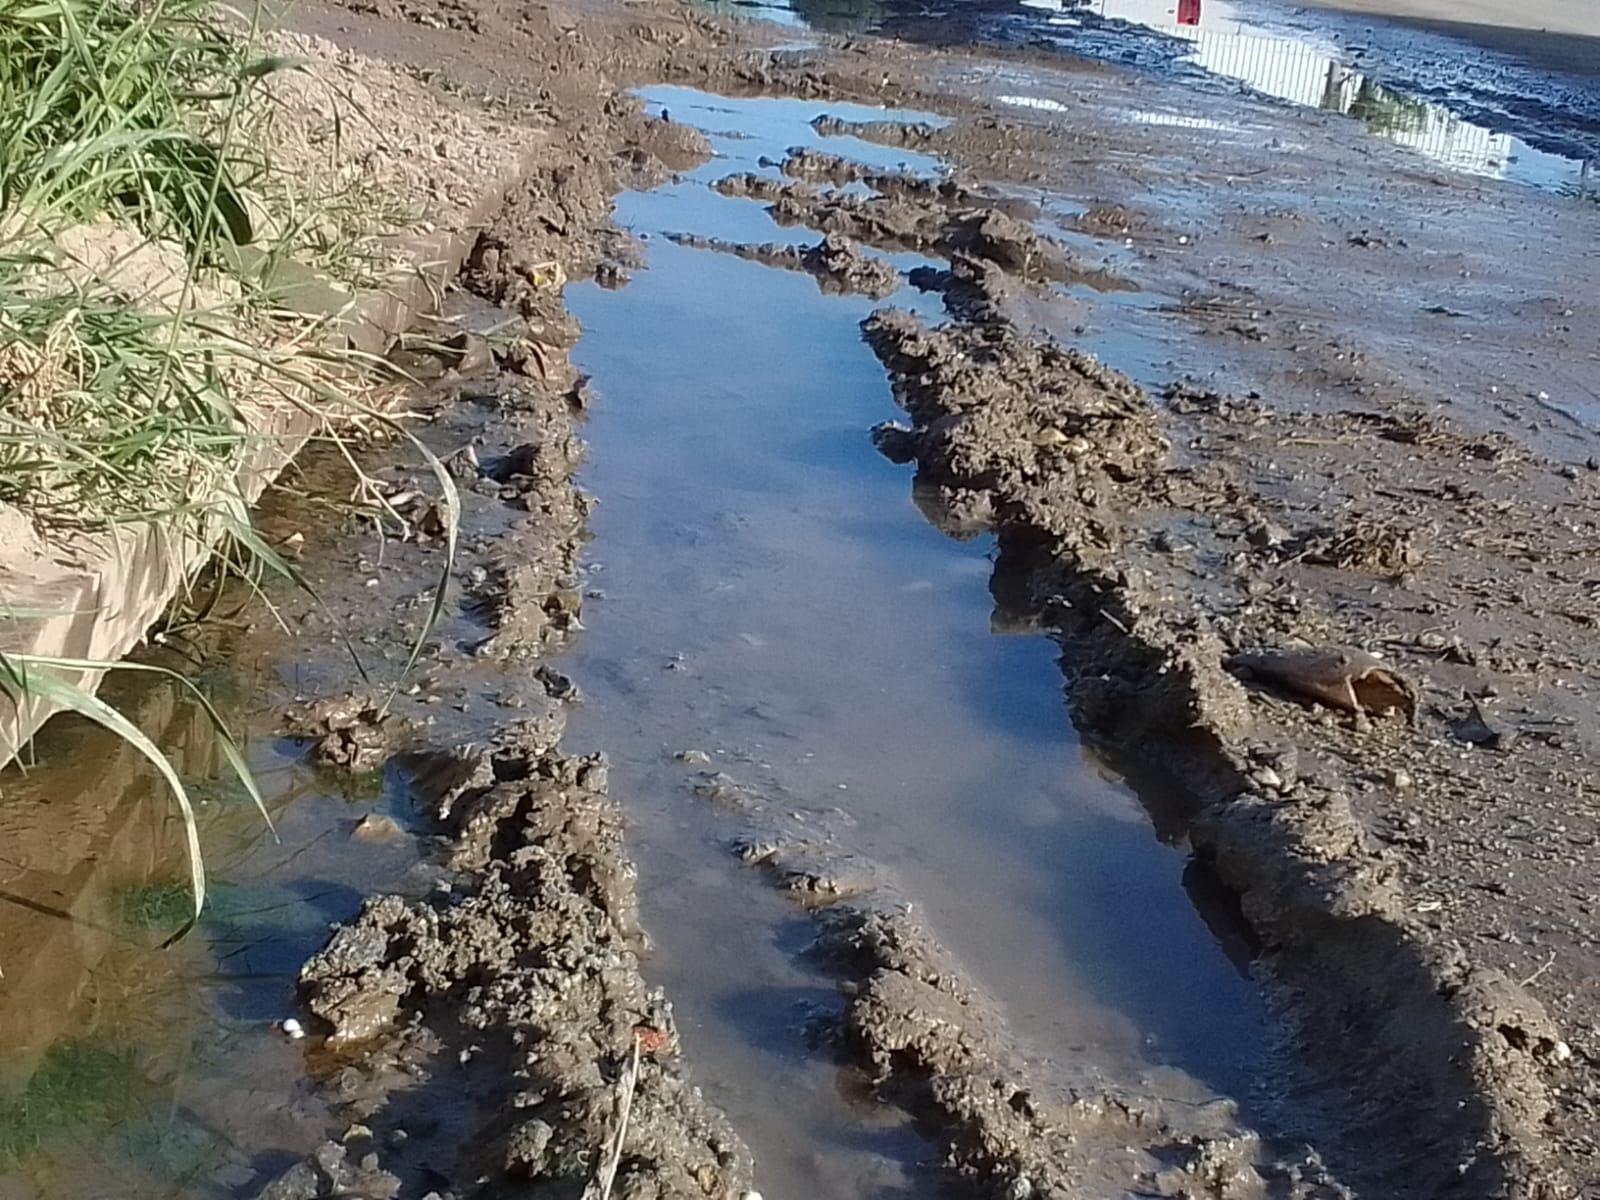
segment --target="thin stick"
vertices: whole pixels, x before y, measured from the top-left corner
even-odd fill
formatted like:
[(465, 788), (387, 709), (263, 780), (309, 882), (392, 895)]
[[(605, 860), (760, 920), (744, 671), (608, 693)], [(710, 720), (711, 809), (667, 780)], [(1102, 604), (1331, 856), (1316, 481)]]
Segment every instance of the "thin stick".
[(620, 1099), (618, 1128), (606, 1163), (600, 1177), (600, 1200), (609, 1200), (620, 1163), (631, 1112), (633, 1097), (637, 1087), (640, 1068), (640, 1039), (635, 1032), (630, 1067), (623, 1081), (623, 1088)]
[(1528, 987), (1543, 975), (1553, 964), (1556, 958), (1556, 952), (1552, 951), (1545, 963), (1538, 968), (1533, 973), (1523, 980), (1521, 986)]

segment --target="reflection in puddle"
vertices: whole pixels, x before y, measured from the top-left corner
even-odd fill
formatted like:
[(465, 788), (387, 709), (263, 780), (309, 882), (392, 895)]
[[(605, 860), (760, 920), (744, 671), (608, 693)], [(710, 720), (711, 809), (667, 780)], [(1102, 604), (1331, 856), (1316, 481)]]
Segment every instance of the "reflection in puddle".
[(206, 912), (195, 932), (166, 949), (162, 943), (186, 920), (192, 903), (182, 831), (163, 781), (130, 745), (77, 717), (59, 715), (37, 735), (38, 766), (0, 773), (0, 1200), (67, 1200), (114, 1195), (122, 1200), (223, 1200), (247, 1194), (330, 1133), (326, 1106), (307, 1082), (304, 1050), (275, 1029), (274, 1022), (294, 1012), (298, 966), (325, 940), (330, 923), (354, 916), (365, 893), (387, 890), (421, 896), (437, 878), (409, 835), (379, 842), (353, 834), (360, 817), (370, 812), (412, 824), (410, 797), (397, 773), (340, 779), (304, 761), (302, 746), (279, 737), (280, 705), (295, 693), (293, 680), (316, 681), (327, 668), (265, 622), (268, 631), (238, 638), (208, 627), (195, 658), (211, 664), (192, 677), (243, 745), (274, 821), (275, 836), (230, 773), (212, 721), (177, 684), (129, 675), (108, 680), (104, 696), (155, 739), (183, 778), (195, 804), (209, 880)]
[[(918, 0), (699, 0), (707, 8), (831, 32), (882, 30), (898, 34), (929, 25), (945, 40), (962, 32), (978, 41), (1018, 41), (1017, 19), (1026, 21), (1019, 40), (1050, 43), (1071, 54), (1151, 65), (1170, 65), (1170, 53), (1147, 53), (1135, 44), (1140, 34), (1154, 33), (1177, 49), (1177, 60), (1285, 102), (1350, 116), (1362, 122), (1367, 131), (1425, 156), (1453, 170), (1576, 196), (1600, 195), (1594, 162), (1540, 151), (1520, 137), (1475, 123), (1448, 108), (1381, 85), (1350, 65), (1351, 54), (1333, 38), (1306, 30), (1275, 26), (1228, 0), (1013, 0)], [(996, 96), (999, 103), (1055, 111), (1055, 102), (1019, 95)], [(1205, 116), (1175, 115), (1156, 123), (1196, 129), (1216, 128)]]
[(1054, 13), (1045, 22), (1077, 24), (1084, 15), (1141, 26), (1187, 43), (1184, 59), (1213, 74), (1240, 82), (1259, 92), (1293, 104), (1355, 117), (1373, 134), (1422, 154), (1455, 170), (1580, 195), (1594, 190), (1590, 164), (1539, 151), (1518, 138), (1475, 124), (1442, 107), (1384, 87), (1345, 65), (1346, 53), (1331, 40), (1269, 28), (1247, 16), (1237, 5), (1214, 0), (1122, 0), (1018, 0), (1024, 7)]
[[(687, 761), (705, 761), (832, 847), (873, 864), (992, 994), (1042, 1069), (1145, 1073), (1161, 1094), (1203, 1104), (1216, 1094), (1249, 1098), (1267, 1023), (1260, 997), (1219, 946), (1183, 880), (1183, 850), (1153, 837), (1150, 816), (1125, 783), (1087, 764), (1063, 710), (1057, 648), (1005, 609), (988, 544), (951, 540), (919, 509), (907, 475), (876, 452), (866, 430), (896, 412), (883, 370), (858, 329), (877, 301), (821, 293), (811, 278), (665, 240), (672, 231), (754, 242), (815, 242), (815, 231), (774, 224), (764, 205), (720, 195), (710, 185), (735, 172), (767, 173), (795, 145), (928, 174), (936, 160), (844, 137), (821, 137), (809, 121), (820, 113), (852, 120), (921, 120), (923, 115), (783, 100), (726, 101), (675, 88), (649, 88), (646, 103), (707, 129), (717, 158), (667, 186), (618, 199), (617, 220), (647, 240), (647, 264), (623, 291), (574, 286), (567, 299), (586, 331), (574, 357), (594, 380), (584, 484), (597, 495), (590, 569), (601, 590), (585, 607), (586, 632), (564, 665), (588, 698), (569, 726), (568, 749), (606, 749), (616, 794), (628, 804), (646, 924), (658, 948), (647, 973), (671, 995), (691, 1060), (755, 1152), (768, 1194), (880, 1197), (933, 1194), (937, 1163), (909, 1127), (868, 1125), (842, 1098), (832, 1056), (805, 1042), (805, 1023), (836, 1000), (830, 982), (799, 954), (812, 935), (808, 921), (727, 852), (747, 817), (737, 805), (720, 811), (695, 792)], [(938, 298), (906, 288), (888, 302), (942, 318)], [(929, 262), (915, 254), (881, 254), (903, 273)]]

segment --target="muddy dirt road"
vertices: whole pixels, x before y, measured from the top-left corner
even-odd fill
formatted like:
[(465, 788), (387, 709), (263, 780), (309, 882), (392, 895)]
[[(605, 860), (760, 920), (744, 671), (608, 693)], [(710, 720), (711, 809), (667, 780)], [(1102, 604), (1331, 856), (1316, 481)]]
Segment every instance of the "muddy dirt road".
[[(1596, 542), (1600, 535), (1594, 205), (1454, 169), (1344, 118), (1021, 46), (946, 48), (773, 30), (660, 4), (549, 6), (429, 0), (357, 0), (292, 13), (295, 25), (397, 65), (521, 130), (527, 177), (481, 236), (442, 326), (395, 357), (423, 380), (400, 401), (461, 488), (460, 547), (442, 625), (403, 695), (382, 707), (445, 563), (437, 484), (402, 446), (374, 446), (366, 466), (391, 502), (384, 536), (330, 500), (351, 493), (336, 455), (312, 460), (268, 528), (301, 533), (315, 594), (274, 596), (289, 633), (256, 612), (208, 653), (269, 772), (285, 844), (271, 849), (229, 809), (211, 818), (238, 896), (174, 962), (97, 911), (90, 965), (3, 985), (69, 1027), (3, 1080), (6, 1111), (72, 1115), (1, 1145), (5, 1194), (237, 1196), (762, 1195), (1566, 1198), (1600, 1187), (1600, 950), (1595, 946)], [(83, 788), (42, 768), (25, 781), (39, 798)], [(120, 857), (114, 896), (157, 896)], [(109, 1079), (124, 1104), (63, 1103)], [(85, 983), (122, 960), (117, 995)], [(162, 878), (159, 823), (143, 871)], [(168, 744), (194, 734), (163, 709)]]

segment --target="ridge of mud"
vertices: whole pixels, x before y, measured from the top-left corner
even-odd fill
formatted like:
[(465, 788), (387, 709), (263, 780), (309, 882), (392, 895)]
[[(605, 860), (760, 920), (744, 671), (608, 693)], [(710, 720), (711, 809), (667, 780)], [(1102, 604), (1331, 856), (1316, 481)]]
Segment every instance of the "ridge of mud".
[(863, 294), (875, 299), (885, 299), (901, 286), (900, 275), (891, 264), (864, 254), (852, 240), (839, 234), (827, 233), (819, 243), (807, 246), (794, 246), (775, 243), (737, 243), (718, 238), (683, 234), (668, 235), (678, 245), (728, 254), (775, 268), (811, 275), (825, 294)]
[(975, 207), (966, 206), (971, 195), (962, 188), (946, 193), (939, 180), (928, 180), (925, 187), (905, 186), (901, 175), (863, 175), (859, 182), (884, 184), (886, 191), (867, 197), (820, 188), (805, 180), (787, 182), (752, 173), (728, 175), (715, 186), (723, 196), (753, 199), (768, 204), (768, 212), (778, 225), (807, 227), (823, 233), (841, 235), (880, 249), (979, 260), (995, 265), (1016, 278), (1035, 285), (1085, 283), (1104, 288), (1129, 287), (1125, 281), (1077, 265), (1066, 247), (1037, 232), (1025, 221), (986, 201)]
[(1152, 405), (1129, 380), (1046, 341), (1018, 333), (1001, 318), (929, 331), (907, 313), (876, 313), (864, 327), (914, 425), (893, 440), (918, 463), (918, 485), (938, 490), (949, 532), (995, 531), (1002, 547), (996, 574), (1032, 597), (1032, 609), (1063, 646), (1070, 704), (1080, 727), (1135, 766), (1161, 746), (1160, 774), (1183, 780), (1192, 802), (1189, 831), (1196, 851), (1241, 899), (1243, 911), (1265, 942), (1282, 1009), (1309, 1064), (1293, 1098), (1314, 1116), (1318, 1143), (1350, 1181), (1389, 1194), (1472, 1197), (1561, 1194), (1542, 1141), (1550, 1100), (1544, 1076), (1566, 1048), (1540, 1004), (1509, 978), (1428, 937), (1406, 903), (1394, 863), (1365, 831), (1338, 776), (1293, 779), (1293, 746), (1224, 667), (1229, 645), (1214, 621), (1169, 586), (1169, 565), (1141, 551), (1144, 526), (1166, 511), (1195, 507), (1196, 475), (1171, 466)]
[[(618, 1132), (623, 1094), (632, 1093), (616, 1195), (639, 1197), (739, 1197), (750, 1187), (749, 1155), (726, 1122), (685, 1078), (670, 1006), (644, 983), (638, 962), (639, 932), (632, 868), (623, 856), (620, 812), (607, 794), (604, 759), (563, 757), (555, 748), (561, 724), (558, 711), (513, 730), (491, 750), (470, 750), (429, 763), (437, 813), (453, 839), (449, 863), (461, 881), (439, 900), (412, 904), (391, 896), (371, 900), (302, 971), (306, 1006), (333, 1029), (329, 1044), (369, 1042), (358, 1072), (369, 1079), (412, 1056), (421, 1058), (425, 1092), (471, 1098), (477, 1107), (462, 1130), (451, 1178), (474, 1181), (457, 1195), (496, 1195), (518, 1179), (573, 1197), (585, 1194)], [(390, 1133), (426, 1111), (424, 1097), (396, 1093), (383, 1114)], [(411, 1137), (399, 1157), (401, 1175), (419, 1161)], [(489, 1082), (474, 1082), (473, 1060), (484, 1058)], [(356, 1114), (373, 1119), (376, 1095)]]
[(1038, 218), (1038, 205), (1025, 199), (1000, 195), (989, 190), (975, 188), (950, 174), (924, 175), (907, 170), (883, 171), (847, 158), (807, 147), (790, 148), (779, 168), (785, 176), (802, 183), (835, 187), (860, 184), (885, 197), (896, 197), (927, 206), (935, 205), (956, 211), (987, 207), (1024, 222)]

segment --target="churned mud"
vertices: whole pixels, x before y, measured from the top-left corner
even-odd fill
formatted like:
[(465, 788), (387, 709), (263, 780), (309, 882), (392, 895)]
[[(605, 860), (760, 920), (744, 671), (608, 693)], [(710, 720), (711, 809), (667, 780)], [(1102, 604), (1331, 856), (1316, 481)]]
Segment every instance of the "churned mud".
[[(1194, 806), (1190, 836), (1262, 936), (1290, 1018), (1313, 1063), (1320, 1048), (1340, 1047), (1325, 1076), (1306, 1078), (1307, 1101), (1328, 1088), (1330, 1105), (1359, 1078), (1370, 1126), (1347, 1114), (1337, 1136), (1357, 1136), (1369, 1182), (1386, 1190), (1434, 1195), (1441, 1186), (1492, 1195), (1516, 1171), (1536, 1172), (1548, 1102), (1547, 1073), (1572, 1057), (1542, 1006), (1505, 974), (1429, 946), (1412, 902), (1405, 899), (1397, 863), (1359, 823), (1349, 795), (1352, 784), (1411, 787), (1390, 746), (1417, 735), (1404, 719), (1339, 717), (1335, 708), (1281, 690), (1250, 691), (1225, 670), (1230, 646), (1339, 645), (1354, 638), (1299, 597), (1273, 614), (1292, 613), (1293, 628), (1250, 633), (1179, 596), (1166, 557), (1203, 555), (1201, 514), (1239, 510), (1239, 496), (1205, 488), (1202, 472), (1175, 472), (1153, 408), (1134, 385), (1097, 364), (1028, 337), (1003, 323), (936, 332), (889, 312), (873, 319), (867, 330), (913, 419), (912, 452), (924, 481), (940, 489), (952, 531), (1000, 530), (1003, 570), (1032, 594), (1039, 615), (1063, 641), (1073, 713), (1115, 753), (1145, 755), (1146, 771), (1185, 778)], [(1256, 574), (1249, 555), (1234, 558), (1238, 592), (1249, 597)], [(1434, 761), (1458, 771), (1462, 753), (1443, 742)], [(1330, 734), (1344, 753), (1316, 752)], [(1152, 743), (1164, 747), (1155, 764), (1146, 757)], [(1233, 536), (1250, 545), (1243, 523)]]
[(737, 243), (702, 235), (675, 235), (672, 240), (683, 246), (726, 253), (769, 266), (806, 273), (814, 277), (824, 292), (863, 294), (879, 300), (893, 294), (902, 285), (899, 273), (892, 265), (866, 255), (847, 237), (830, 233), (815, 245), (799, 247), (768, 243)]
[[(658, 4), (581, 7), (356, 0), (299, 14), (307, 29), (407, 65), (519, 129), (524, 178), (477, 240), (452, 317), (394, 356), (427, 384), (405, 411), (459, 488), (463, 530), (441, 623), (407, 692), (393, 698), (342, 664), (353, 633), (370, 661), (402, 665), (450, 544), (448, 505), (430, 471), (389, 454), (356, 489), (389, 535), (384, 556), (336, 549), (326, 588), (291, 619), (330, 650), (309, 668), (285, 727), (320, 766), (358, 779), (381, 767), (417, 802), (414, 829), (363, 817), (352, 838), (416, 837), (433, 882), (369, 899), (304, 967), (300, 983), (326, 1143), (257, 1192), (270, 1196), (584, 1194), (745, 1197), (762, 1177), (742, 1135), (705, 1095), (652, 962), (622, 812), (603, 757), (562, 748), (564, 718), (588, 682), (551, 659), (581, 635), (593, 586), (582, 556), (593, 504), (573, 483), (596, 390), (569, 362), (580, 333), (562, 292), (574, 280), (621, 288), (649, 265), (650, 245), (611, 221), (617, 192), (670, 184), (711, 154), (707, 133), (625, 91), (648, 82), (809, 99), (814, 132), (845, 152), (806, 147), (715, 179), (716, 195), (810, 241), (679, 231), (673, 251), (706, 250), (813, 277), (829, 296), (895, 299), (860, 327), (907, 418), (869, 432), (885, 457), (914, 466), (917, 507), (952, 539), (993, 537), (996, 620), (1055, 640), (1073, 721), (1098, 755), (1135, 785), (1161, 836), (1191, 848), (1194, 891), (1215, 895), (1273, 1015), (1252, 1095), (1221, 1094), (1140, 1054), (1030, 1044), (989, 979), (946, 947), (922, 900), (834, 808), (790, 795), (687, 744), (666, 748), (688, 778), (696, 822), (796, 902), (779, 953), (823, 974), (832, 991), (807, 1011), (816, 1053), (863, 1078), (874, 1103), (906, 1114), (925, 1157), (913, 1177), (972, 1196), (1560, 1198), (1584, 1194), (1600, 1176), (1592, 879), (1598, 838), (1589, 766), (1599, 749), (1591, 560), (1600, 526), (1600, 474), (1583, 415), (1537, 385), (1576, 377), (1591, 300), (1555, 270), (1552, 208), (1528, 209), (1524, 260), (1479, 210), (1523, 208), (1415, 166), (1305, 207), (1342, 135), (1328, 124), (1271, 124), (1243, 101), (1218, 102), (1212, 143), (1174, 123), (1178, 99), (1107, 69), (1058, 63), (1039, 52), (924, 49), (867, 41), (767, 52), (764, 33)], [(1124, 325), (1179, 351), (1131, 353), (1126, 374), (1078, 345), (1115, 346)], [(850, 157), (858, 143), (939, 158), (939, 170), (891, 169)], [(843, 100), (917, 107), (916, 121), (834, 116)], [(1517, 375), (1505, 349), (1538, 328), (1538, 362)], [(998, 74), (1035, 103), (1026, 116), (989, 98)], [(1475, 317), (1520, 288), (1509, 332)], [(976, 851), (966, 887), (989, 886)], [(1494, 363), (1493, 391), (1465, 382)]]
[(743, 787), (719, 774), (706, 779), (701, 791), (715, 803), (726, 804), (731, 792), (750, 829), (731, 843), (737, 856), (814, 914), (814, 935), (802, 953), (836, 979), (846, 1001), (827, 1037), (847, 1059), (860, 1065), (876, 1095), (912, 1114), (943, 1145), (949, 1184), (986, 1197), (1102, 1195), (1331, 1198), (1351, 1195), (1311, 1150), (1287, 1158), (1242, 1120), (1232, 1100), (1188, 1091), (1179, 1080), (1119, 1069), (1091, 1058), (1042, 1061), (1019, 1045), (994, 1000), (914, 914), (915, 905), (887, 872), (849, 849), (846, 842), (784, 813), (757, 789)]
[[(1574, 808), (1593, 729), (1584, 580), (1572, 571), (1596, 531), (1593, 478), (1471, 421), (1458, 424), (1391, 390), (1330, 405), (1173, 379), (1161, 398), (1070, 347), (1048, 320), (1018, 318), (1056, 285), (1124, 279), (1043, 230), (1042, 210), (963, 182), (890, 175), (814, 153), (794, 154), (775, 178), (731, 174), (718, 190), (768, 205), (774, 220), (880, 250), (938, 256), (919, 281), (946, 295), (953, 322), (943, 328), (888, 310), (864, 326), (911, 421), (875, 432), (884, 453), (916, 464), (923, 506), (953, 536), (999, 535), (995, 585), (1060, 642), (1074, 719), (1130, 776), (1169, 796), (1200, 863), (1234, 895), (1261, 948), (1263, 976), (1293, 1053), (1268, 1108), (1318, 1148), (1329, 1168), (1287, 1168), (1244, 1127), (1173, 1118), (1111, 1089), (1096, 1095), (993, 1085), (1015, 1075), (1004, 1031), (921, 926), (860, 897), (879, 894), (870, 863), (829, 884), (815, 863), (787, 880), (822, 908), (820, 949), (850, 983), (841, 1042), (912, 1108), (932, 1118), (957, 1174), (999, 1194), (1086, 1194), (1110, 1182), (1159, 1194), (1560, 1195), (1592, 1176), (1588, 1052), (1564, 1010), (1582, 1025), (1587, 816)], [(502, 361), (545, 383), (572, 332), (549, 281), (553, 264), (620, 282), (639, 260), (604, 218), (610, 192), (670, 168), (700, 151), (679, 121), (652, 122), (615, 97), (596, 115), (568, 107), (549, 137), (568, 157), (533, 182), (482, 241), (468, 280), (544, 335), (514, 339)], [(1010, 185), (1046, 179), (1051, 127), (974, 117), (960, 88), (944, 105), (917, 84), (901, 47), (761, 58), (732, 51), (740, 36), (684, 18), (671, 38), (652, 33), (624, 73), (816, 97), (862, 98), (871, 60), (872, 92), (954, 112), (953, 126), (819, 119), (817, 131), (943, 155)], [(1104, 184), (1059, 226), (1169, 248), (1188, 244)], [(858, 270), (841, 239), (807, 250), (700, 238), (688, 242), (847, 282)], [(1149, 1122), (1192, 1150), (1162, 1162), (1154, 1139), (1118, 1172), (1076, 1143), (1122, 1143)], [(591, 1110), (615, 1089), (621, 1021), (596, 1051)], [(1187, 299), (1180, 312), (1248, 332), (1261, 317)], [(1529, 829), (1559, 834), (1561, 852), (1523, 851)], [(504, 614), (528, 609), (509, 576), (495, 586)], [(598, 129), (624, 130), (625, 155), (594, 151)], [(506, 876), (492, 860), (478, 870), (474, 904)], [(408, 964), (389, 984), (417, 1005), (420, 985)], [(1342, 253), (1394, 244), (1368, 233), (1344, 239)], [(1548, 1010), (1532, 985), (1572, 980)], [(1536, 860), (1541, 878), (1523, 893), (1514, 864)], [(539, 584), (536, 625), (550, 620), (551, 590)], [(569, 52), (581, 72), (593, 54)]]
[[(392, 896), (371, 902), (301, 973), (306, 1007), (329, 1027), (329, 1047), (362, 1043), (362, 1054), (338, 1079), (349, 1112), (396, 1149), (382, 1159), (395, 1181), (449, 1178), (457, 1195), (500, 1194), (510, 1181), (528, 1180), (555, 1194), (579, 1196), (611, 1170), (618, 1196), (740, 1196), (749, 1186), (752, 1164), (736, 1134), (683, 1075), (670, 1005), (642, 979), (637, 954), (642, 939), (631, 873), (621, 847), (621, 816), (607, 793), (604, 761), (563, 757), (553, 748), (561, 730), (558, 706), (550, 714), (515, 727), (494, 747), (441, 756), (415, 766), (451, 843), (447, 862), (464, 883), (436, 901), (409, 904)], [(408, 1070), (426, 1082), (397, 1082)], [(621, 1165), (607, 1168), (615, 1148)]]

